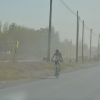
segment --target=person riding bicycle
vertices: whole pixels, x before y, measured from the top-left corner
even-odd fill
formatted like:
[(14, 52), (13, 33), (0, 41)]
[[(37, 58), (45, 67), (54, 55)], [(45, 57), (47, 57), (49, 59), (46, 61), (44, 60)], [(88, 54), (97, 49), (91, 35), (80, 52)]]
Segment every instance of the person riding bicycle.
[(60, 53), (58, 49), (57, 48), (56, 53), (55, 52), (51, 60), (52, 62), (54, 57), (55, 57), (55, 63), (56, 65), (58, 61), (59, 65), (59, 71), (61, 71), (60, 64), (60, 62), (63, 62), (62, 54)]

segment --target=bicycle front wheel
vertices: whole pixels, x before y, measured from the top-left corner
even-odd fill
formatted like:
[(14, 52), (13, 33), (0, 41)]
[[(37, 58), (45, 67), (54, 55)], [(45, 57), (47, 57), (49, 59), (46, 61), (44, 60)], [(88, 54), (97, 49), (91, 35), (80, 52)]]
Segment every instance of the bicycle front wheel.
[(58, 63), (56, 66), (56, 80), (59, 76), (59, 72)]

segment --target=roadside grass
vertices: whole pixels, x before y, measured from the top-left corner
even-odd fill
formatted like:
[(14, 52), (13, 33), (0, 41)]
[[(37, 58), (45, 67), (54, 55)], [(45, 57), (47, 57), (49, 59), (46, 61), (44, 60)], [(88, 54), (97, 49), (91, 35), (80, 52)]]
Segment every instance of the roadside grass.
[[(17, 80), (25, 78), (27, 78), (27, 75), (31, 73), (32, 71), (36, 71), (36, 72), (40, 71), (49, 70), (55, 70), (55, 63), (53, 62), (41, 61), (37, 61), (39, 62), (32, 62), (27, 64), (25, 63), (11, 62), (5, 62), (7, 63), (3, 62), (0, 62), (0, 80)], [(81, 65), (94, 63), (94, 61), (90, 61), (92, 62), (88, 61), (88, 60), (82, 63), (82, 61), (78, 62), (80, 63), (75, 63), (75, 61), (73, 62), (68, 62), (66, 59), (65, 61), (61, 63), (61, 69), (63, 70), (67, 70), (67, 68), (71, 68), (71, 69), (77, 66), (80, 66), (81, 68)]]
[[(62, 70), (66, 70), (68, 68), (66, 67), (71, 67), (80, 66), (82, 65), (77, 63), (65, 61), (60, 63), (61, 67)], [(39, 65), (44, 69), (53, 70), (55, 70), (55, 63), (51, 62), (46, 62), (42, 61), (41, 63), (43, 64)]]
[[(24, 69), (16, 68), (15, 69), (13, 62), (12, 64), (10, 63), (3, 63), (1, 64), (0, 62), (0, 80), (4, 80), (2, 81), (7, 80), (16, 80), (26, 78), (22, 76), (22, 72), (23, 73), (26, 71)], [(1, 65), (2, 65), (2, 66), (1, 67)]]
[(16, 80), (24, 78), (25, 77), (23, 77), (20, 75), (16, 74), (16, 72), (17, 71), (13, 70), (9, 69), (11, 70), (0, 70), (0, 80)]

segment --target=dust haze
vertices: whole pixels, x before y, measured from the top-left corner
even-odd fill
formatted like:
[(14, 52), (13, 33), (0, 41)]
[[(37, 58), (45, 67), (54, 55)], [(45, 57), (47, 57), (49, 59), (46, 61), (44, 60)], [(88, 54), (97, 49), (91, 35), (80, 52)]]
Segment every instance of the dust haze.
[[(26, 60), (35, 59), (42, 59), (43, 57), (47, 57), (48, 38), (49, 27), (43, 28), (41, 28), (37, 30), (33, 29), (35, 28), (30, 28), (19, 25), (18, 25), (15, 23), (10, 24), (6, 23), (3, 25), (0, 21), (0, 49), (1, 55), (4, 55), (5, 53), (5, 56), (1, 56), (1, 60), (6, 60), (13, 59), (13, 55), (15, 51), (16, 40), (17, 41), (19, 41), (19, 45), (17, 50), (16, 53), (16, 58), (17, 60), (28, 59)], [(67, 59), (75, 58), (76, 54), (76, 47), (72, 40), (68, 40), (67, 38), (62, 41), (60, 39), (59, 32), (55, 30), (55, 29), (52, 25), (51, 38), (51, 58), (56, 49), (60, 49), (59, 50), (62, 54), (64, 58), (69, 58)], [(89, 56), (89, 49), (87, 45), (88, 44), (84, 44), (84, 56)], [(83, 42), (79, 41), (79, 56), (81, 56), (82, 52), (82, 43)], [(97, 48), (93, 47), (92, 48), (92, 58), (96, 53)], [(8, 57), (11, 56), (11, 58)], [(9, 53), (10, 50), (10, 55)]]

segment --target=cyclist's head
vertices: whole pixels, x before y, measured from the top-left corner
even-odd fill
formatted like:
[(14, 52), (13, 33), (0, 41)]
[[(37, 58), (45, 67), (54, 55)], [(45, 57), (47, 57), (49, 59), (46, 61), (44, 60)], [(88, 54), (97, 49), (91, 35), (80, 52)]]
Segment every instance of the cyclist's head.
[(56, 49), (56, 53), (59, 53), (59, 51), (60, 50)]

